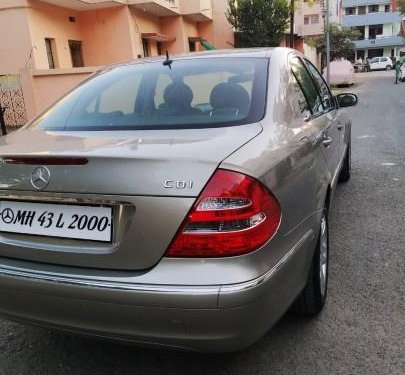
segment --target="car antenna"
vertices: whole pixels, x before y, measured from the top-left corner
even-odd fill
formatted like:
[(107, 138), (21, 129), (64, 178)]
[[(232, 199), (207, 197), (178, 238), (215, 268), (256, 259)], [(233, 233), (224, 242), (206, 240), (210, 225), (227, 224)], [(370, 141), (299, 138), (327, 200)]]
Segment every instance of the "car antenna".
[(173, 62), (174, 61), (170, 59), (169, 54), (167, 49), (166, 51), (166, 59), (163, 63), (164, 66), (168, 66), (171, 70), (171, 65)]

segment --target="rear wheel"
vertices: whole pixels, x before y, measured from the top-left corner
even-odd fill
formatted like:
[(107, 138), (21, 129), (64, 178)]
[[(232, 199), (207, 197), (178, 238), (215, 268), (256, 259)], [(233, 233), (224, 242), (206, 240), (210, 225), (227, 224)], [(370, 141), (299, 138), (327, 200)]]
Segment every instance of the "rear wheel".
[(345, 182), (349, 180), (350, 179), (351, 171), (351, 143), (348, 143), (347, 149), (346, 152), (344, 159), (343, 165), (339, 175), (339, 181), (341, 182)]
[(386, 68), (387, 72), (388, 71), (392, 69), (391, 65), (387, 65)]
[(319, 313), (322, 309), (325, 303), (327, 294), (328, 278), (329, 242), (327, 212), (325, 208), (322, 214), (317, 246), (312, 262), (308, 277), (307, 283), (304, 289), (293, 304), (293, 311), (300, 314), (311, 315)]

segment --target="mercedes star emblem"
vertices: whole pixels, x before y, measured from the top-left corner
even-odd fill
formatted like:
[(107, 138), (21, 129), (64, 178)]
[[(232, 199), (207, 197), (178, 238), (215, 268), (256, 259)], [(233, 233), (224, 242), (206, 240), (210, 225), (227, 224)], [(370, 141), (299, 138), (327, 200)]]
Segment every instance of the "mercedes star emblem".
[(14, 215), (13, 211), (9, 208), (6, 208), (2, 211), (1, 216), (1, 217), (4, 223), (9, 224), (14, 220)]
[(31, 177), (31, 183), (34, 188), (38, 190), (42, 190), (42, 189), (46, 188), (50, 180), (50, 172), (47, 167), (41, 166), (40, 167), (36, 167), (32, 172)]

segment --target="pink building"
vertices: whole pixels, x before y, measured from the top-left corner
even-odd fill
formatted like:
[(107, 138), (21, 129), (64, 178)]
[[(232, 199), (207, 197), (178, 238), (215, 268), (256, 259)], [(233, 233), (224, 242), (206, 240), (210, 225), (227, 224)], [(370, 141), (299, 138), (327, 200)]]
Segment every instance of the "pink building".
[(233, 32), (225, 16), (227, 5), (227, 0), (0, 0), (0, 75), (20, 74), (28, 119), (33, 116), (70, 88), (94, 71), (97, 66), (126, 61), (148, 56), (158, 56), (168, 50), (171, 54), (202, 50), (201, 37), (218, 48), (233, 48)]

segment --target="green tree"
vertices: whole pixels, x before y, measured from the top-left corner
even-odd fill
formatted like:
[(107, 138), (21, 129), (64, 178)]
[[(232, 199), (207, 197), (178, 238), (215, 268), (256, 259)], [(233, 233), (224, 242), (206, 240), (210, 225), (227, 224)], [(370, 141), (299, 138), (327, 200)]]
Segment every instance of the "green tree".
[[(359, 39), (361, 35), (359, 31), (355, 28), (349, 27), (343, 27), (337, 24), (330, 24), (329, 28), (330, 42), (330, 52), (331, 60), (338, 58), (348, 58), (354, 53), (355, 49), (355, 45), (352, 41)], [(321, 52), (323, 57), (326, 55), (326, 32), (325, 35), (319, 39), (315, 39), (308, 41), (308, 44), (317, 47), (318, 51)]]
[(263, 47), (278, 46), (285, 36), (285, 32), (288, 26), (289, 20), (290, 8), (286, 0), (228, 0), (228, 10), (226, 15), (228, 20), (235, 30), (235, 47)]
[(405, 0), (397, 0), (397, 10), (403, 15), (405, 15)]

